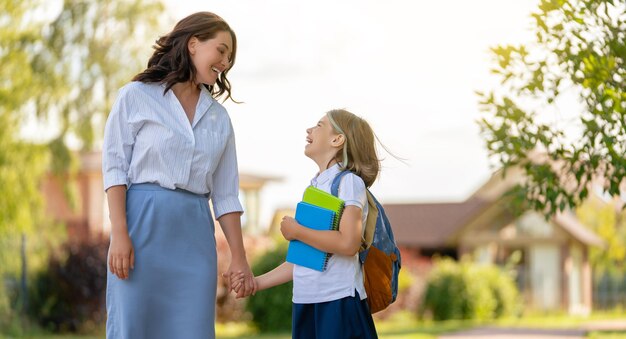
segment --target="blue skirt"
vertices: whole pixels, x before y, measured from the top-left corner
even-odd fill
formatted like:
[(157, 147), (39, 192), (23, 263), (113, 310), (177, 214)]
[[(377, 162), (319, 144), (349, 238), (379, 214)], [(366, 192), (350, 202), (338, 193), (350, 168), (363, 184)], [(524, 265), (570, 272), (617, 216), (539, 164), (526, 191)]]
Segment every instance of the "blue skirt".
[(366, 300), (360, 300), (359, 294), (355, 291), (355, 297), (346, 297), (336, 300), (328, 302), (308, 304), (300, 304), (294, 303), (292, 310), (292, 338), (297, 339), (324, 339), (328, 338), (339, 339), (363, 339), (378, 338), (372, 316), (368, 307)]
[(206, 196), (194, 194), (183, 190), (169, 190), (154, 184), (134, 184), (128, 189), (126, 206), (128, 229), (135, 252), (135, 265), (127, 280), (120, 280), (109, 271), (107, 277), (107, 289), (106, 293), (107, 317), (106, 333), (108, 339), (214, 338), (215, 306), (217, 279), (217, 260), (213, 221)]

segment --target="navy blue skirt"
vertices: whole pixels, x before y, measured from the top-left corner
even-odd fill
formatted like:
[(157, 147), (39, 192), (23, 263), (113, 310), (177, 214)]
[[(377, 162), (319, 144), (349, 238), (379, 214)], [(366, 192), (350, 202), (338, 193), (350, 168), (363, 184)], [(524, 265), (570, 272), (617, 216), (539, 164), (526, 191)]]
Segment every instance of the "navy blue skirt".
[(182, 190), (169, 190), (154, 184), (134, 184), (128, 189), (126, 202), (128, 230), (135, 252), (135, 267), (128, 280), (120, 280), (109, 271), (107, 278), (107, 316), (106, 335), (108, 339), (135, 339), (214, 338), (215, 304), (217, 277), (217, 264), (213, 221), (206, 196), (198, 195)]
[(292, 313), (292, 338), (297, 339), (305, 339), (314, 338), (325, 339), (329, 338), (338, 339), (361, 339), (378, 338), (373, 320), (368, 306), (366, 300), (360, 300), (359, 294), (355, 290), (355, 297), (347, 297), (328, 302), (309, 304), (293, 304)]

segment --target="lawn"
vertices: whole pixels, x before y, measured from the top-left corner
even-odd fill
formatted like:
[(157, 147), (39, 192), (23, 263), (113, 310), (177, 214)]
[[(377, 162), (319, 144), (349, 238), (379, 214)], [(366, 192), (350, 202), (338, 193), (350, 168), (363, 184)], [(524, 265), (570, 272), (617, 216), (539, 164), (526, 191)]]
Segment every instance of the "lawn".
[[(425, 323), (416, 321), (412, 314), (408, 313), (399, 313), (389, 320), (376, 322), (379, 338), (400, 339), (406, 339), (410, 338), (419, 339), (434, 339), (440, 334), (469, 327), (467, 323), (459, 322)], [(258, 334), (250, 324), (240, 323), (230, 323), (226, 324), (217, 324), (216, 329), (217, 339), (224, 339), (238, 338), (247, 339), (258, 338), (261, 339), (287, 339), (291, 338), (290, 333), (266, 334)], [(0, 333), (0, 338), (13, 339), (13, 338), (44, 339), (99, 339), (104, 338), (104, 334), (94, 335), (59, 335), (31, 334), (17, 337), (3, 336)]]
[[(376, 321), (376, 325), (380, 339), (433, 339), (442, 334), (483, 325), (509, 327), (546, 328), (579, 328), (595, 321), (602, 321), (620, 319), (624, 319), (623, 312), (597, 313), (589, 317), (577, 317), (565, 315), (543, 314), (530, 314), (522, 318), (501, 320), (489, 322), (457, 321), (433, 322), (416, 320), (414, 316), (407, 312), (399, 312), (390, 319), (383, 321)], [(228, 339), (235, 338), (250, 339), (254, 338), (263, 339), (291, 339), (290, 333), (266, 334), (258, 334), (250, 324), (242, 323), (216, 324), (217, 339)], [(0, 338), (11, 339), (15, 338), (44, 339), (99, 339), (104, 338), (104, 334), (88, 335), (53, 335), (36, 333), (17, 337), (8, 336), (0, 334)], [(595, 330), (588, 333), (587, 338), (600, 339), (609, 339), (626, 338), (626, 331), (608, 331)]]

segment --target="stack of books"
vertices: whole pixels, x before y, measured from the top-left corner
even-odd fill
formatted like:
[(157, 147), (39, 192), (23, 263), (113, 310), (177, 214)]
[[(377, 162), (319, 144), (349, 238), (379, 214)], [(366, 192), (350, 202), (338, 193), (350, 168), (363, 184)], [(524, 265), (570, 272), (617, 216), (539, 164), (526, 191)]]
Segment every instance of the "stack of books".
[[(297, 204), (295, 218), (298, 223), (306, 227), (317, 230), (338, 230), (341, 216), (345, 205), (343, 200), (313, 186), (309, 186), (305, 191), (302, 201)], [(286, 261), (298, 265), (319, 271), (324, 271), (330, 258), (331, 253), (324, 252), (300, 241), (296, 240), (291, 240), (289, 246)]]

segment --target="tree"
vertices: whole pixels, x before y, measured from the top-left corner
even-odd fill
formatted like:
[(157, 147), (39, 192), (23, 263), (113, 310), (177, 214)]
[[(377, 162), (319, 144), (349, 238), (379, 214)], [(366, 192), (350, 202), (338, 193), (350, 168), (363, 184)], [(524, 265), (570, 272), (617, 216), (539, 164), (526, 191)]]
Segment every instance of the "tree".
[[(55, 233), (59, 225), (43, 223), (43, 203), (40, 191), (41, 179), (52, 163), (53, 172), (66, 173), (73, 159), (68, 146), (67, 135), (74, 134), (85, 149), (90, 149), (95, 139), (95, 131), (101, 127), (111, 106), (116, 89), (141, 69), (138, 53), (142, 49), (149, 51), (147, 41), (151, 41), (163, 6), (156, 0), (64, 0), (58, 16), (51, 12), (51, 2), (36, 0), (0, 0), (0, 63), (2, 70), (0, 87), (0, 328), (11, 315), (4, 283), (6, 278), (26, 269), (26, 252), (33, 256), (47, 235), (54, 235), (53, 242), (63, 237)], [(55, 138), (39, 143), (23, 139), (19, 132), (27, 118), (32, 115), (42, 124), (59, 128)], [(143, 35), (150, 35), (150, 40), (142, 39)], [(24, 235), (32, 235), (27, 243)]]
[(603, 248), (591, 247), (589, 257), (596, 276), (600, 276), (606, 273), (615, 276), (623, 276), (626, 271), (626, 267), (623, 262), (626, 258), (626, 211), (621, 208), (616, 201), (605, 202), (600, 199), (588, 199), (576, 210), (578, 219), (596, 233), (603, 241), (605, 245)]
[[(44, 19), (35, 20), (35, 13), (42, 10), (44, 3), (36, 0), (21, 1), (0, 0), (0, 38), (3, 43), (0, 53), (0, 63), (3, 69), (3, 78), (0, 84), (0, 186), (3, 197), (0, 201), (0, 236), (10, 229), (19, 233), (33, 225), (31, 216), (41, 209), (38, 184), (46, 168), (46, 159), (51, 156), (54, 172), (59, 173), (67, 171), (71, 163), (71, 153), (67, 145), (67, 136), (73, 132), (88, 150), (94, 142), (94, 133), (106, 118), (117, 88), (141, 69), (138, 52), (149, 49), (144, 39), (139, 45), (137, 40), (148, 34), (152, 35), (163, 6), (156, 0), (79, 1), (65, 0), (59, 13), (48, 26)], [(58, 127), (58, 135), (45, 146), (22, 140), (18, 133), (27, 116), (34, 111), (40, 123)]]
[[(55, 155), (54, 169), (58, 172), (66, 170), (71, 162), (71, 156), (67, 146), (67, 135), (77, 136), (84, 150), (90, 150), (101, 131), (118, 88), (141, 70), (149, 55), (150, 40), (154, 42), (156, 29), (163, 7), (159, 0), (109, 0), (105, 1), (93, 0), (64, 0), (62, 10), (46, 29), (40, 45), (34, 46), (35, 55), (32, 64), (37, 74), (45, 74), (45, 79), (40, 85), (45, 88), (35, 100), (37, 115), (41, 120), (45, 121), (51, 118), (58, 123), (58, 136), (49, 144)], [(138, 57), (143, 53), (144, 57)]]
[(0, 39), (3, 43), (0, 53), (0, 63), (3, 69), (3, 79), (0, 83), (0, 187), (2, 191), (2, 199), (0, 199), (0, 237), (9, 233), (18, 234), (33, 227), (35, 212), (40, 209), (41, 203), (38, 192), (38, 179), (45, 169), (45, 155), (39, 146), (20, 141), (17, 134), (22, 120), (23, 107), (33, 94), (30, 89), (35, 86), (36, 79), (30, 66), (27, 47), (37, 41), (37, 32), (40, 28), (40, 23), (34, 22), (25, 22), (24, 18), (27, 10), (33, 3), (33, 1), (0, 0), (0, 7), (5, 9), (0, 15)]
[(29, 22), (25, 19), (28, 8), (33, 5), (33, 1), (0, 0), (0, 7), (4, 9), (0, 14), (0, 39), (2, 43), (0, 50), (0, 63), (3, 69), (3, 78), (0, 84), (0, 188), (1, 192), (0, 205), (0, 328), (5, 328), (12, 322), (14, 315), (5, 285), (5, 275), (9, 272), (16, 272), (20, 264), (25, 265), (25, 260), (19, 260), (20, 247), (25, 245), (23, 233), (31, 232), (39, 219), (42, 202), (38, 192), (38, 179), (43, 174), (46, 164), (45, 154), (42, 147), (20, 141), (17, 134), (21, 121), (21, 110), (32, 94), (29, 89), (36, 83), (29, 61), (27, 47), (38, 40), (37, 32), (41, 27), (39, 22)]
[[(626, 183), (626, 5), (623, 1), (607, 0), (542, 0), (536, 13), (532, 14), (535, 41), (526, 45), (514, 46), (498, 46), (492, 49), (496, 62), (491, 71), (501, 80), (502, 88), (479, 94), (484, 115), (479, 122), (490, 155), (506, 170), (512, 167), (521, 167), (526, 175), (526, 180), (513, 195), (519, 204), (524, 200), (525, 206), (543, 212), (548, 216), (565, 209), (579, 206), (589, 194), (591, 184), (599, 181), (604, 191), (613, 196), (618, 196)], [(565, 92), (574, 93), (580, 100), (582, 114), (577, 118), (580, 135), (574, 135), (562, 126), (546, 122), (545, 112), (554, 108)]]

